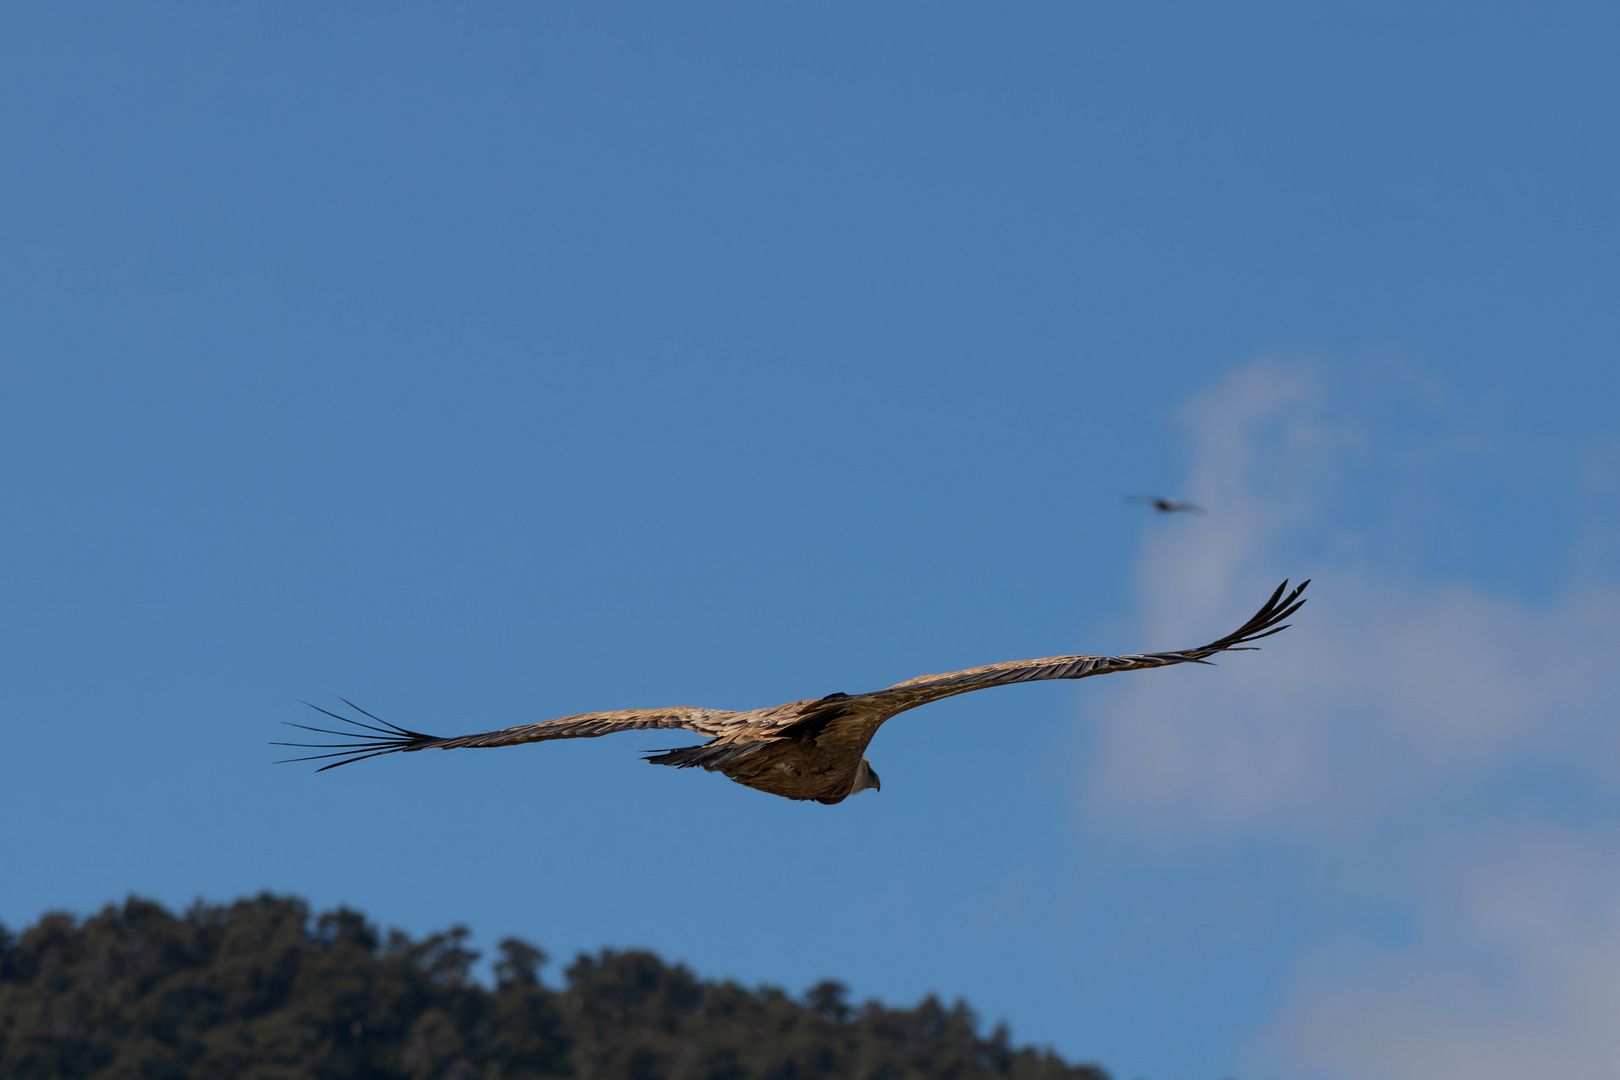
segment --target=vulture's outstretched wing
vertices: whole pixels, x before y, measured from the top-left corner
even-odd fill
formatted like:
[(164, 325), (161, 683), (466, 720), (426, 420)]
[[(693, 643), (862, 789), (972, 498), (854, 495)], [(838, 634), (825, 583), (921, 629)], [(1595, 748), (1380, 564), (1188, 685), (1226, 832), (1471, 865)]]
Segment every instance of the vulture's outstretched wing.
[(1204, 508), (1183, 500), (1154, 496), (1127, 496), (1126, 501), (1131, 503), (1151, 505), (1158, 513), (1186, 512), (1202, 515), (1207, 512)]
[(1223, 651), (1242, 651), (1254, 648), (1245, 644), (1287, 629), (1285, 621), (1306, 602), (1300, 596), (1310, 581), (1305, 581), (1284, 595), (1289, 583), (1285, 580), (1256, 614), (1239, 629), (1205, 646), (1181, 651), (1113, 656), (1060, 656), (1002, 663), (948, 673), (922, 676), (858, 697), (888, 712), (887, 706), (900, 705), (898, 712), (965, 692), (1014, 683), (1055, 679), (1076, 679), (1096, 675), (1190, 662), (1207, 663), (1204, 658)]
[(376, 717), (341, 697), (345, 704), (382, 727), (365, 723), (310, 705), (318, 711), (354, 727), (377, 733), (371, 735), (291, 724), (287, 725), (354, 741), (334, 744), (273, 743), (277, 745), (330, 750), (335, 752), (284, 760), (290, 762), (342, 758), (316, 771), (325, 770), (383, 754), (431, 749), (476, 748), (496, 747), (556, 739), (589, 738), (630, 730), (681, 728), (712, 737), (724, 732), (723, 720), (734, 713), (689, 707), (586, 713), (553, 720), (465, 736), (442, 738), (405, 729)]
[(1183, 651), (1113, 656), (1063, 656), (1017, 661), (916, 678), (879, 691), (856, 695), (836, 694), (815, 701), (795, 702), (774, 709), (743, 713), (687, 707), (588, 713), (473, 735), (443, 738), (412, 731), (379, 719), (343, 698), (345, 704), (375, 723), (366, 723), (312, 706), (329, 717), (371, 734), (292, 725), (305, 730), (352, 740), (333, 744), (277, 743), (331, 752), (287, 760), (296, 761), (336, 759), (319, 771), (384, 754), (422, 750), (504, 746), (556, 739), (596, 737), (622, 731), (676, 727), (710, 737), (733, 736), (724, 752), (731, 755), (746, 735), (749, 741), (813, 741), (830, 728), (863, 730), (861, 746), (885, 719), (920, 705), (970, 691), (1019, 682), (1081, 678), (1099, 674), (1196, 662), (1219, 652), (1252, 648), (1246, 644), (1286, 629), (1284, 621), (1303, 605), (1302, 595), (1308, 581), (1287, 592), (1286, 580), (1254, 617), (1232, 633), (1204, 646)]

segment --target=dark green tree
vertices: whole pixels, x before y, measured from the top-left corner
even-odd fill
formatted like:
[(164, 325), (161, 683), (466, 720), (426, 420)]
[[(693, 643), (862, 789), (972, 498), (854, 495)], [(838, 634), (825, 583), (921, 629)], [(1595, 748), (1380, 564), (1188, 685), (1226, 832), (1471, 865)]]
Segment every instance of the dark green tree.
[(971, 1010), (928, 998), (911, 1010), (849, 1003), (845, 986), (823, 981), (798, 1000), (777, 989), (706, 981), (645, 951), (608, 952), (576, 958), (558, 991), (539, 979), (547, 958), (540, 949), (511, 937), (500, 942), (493, 988), (471, 977), (477, 959), (461, 926), (417, 940), (395, 930), (383, 935), (359, 913), (342, 907), (313, 917), (302, 900), (265, 894), (228, 905), (197, 904), (178, 917), (156, 904), (134, 898), (82, 921), (52, 913), (16, 936), (0, 926), (0, 1080), (540, 1080), (1103, 1080), (1097, 1067), (1069, 1065), (1049, 1052), (1013, 1047), (1004, 1027), (982, 1038)]

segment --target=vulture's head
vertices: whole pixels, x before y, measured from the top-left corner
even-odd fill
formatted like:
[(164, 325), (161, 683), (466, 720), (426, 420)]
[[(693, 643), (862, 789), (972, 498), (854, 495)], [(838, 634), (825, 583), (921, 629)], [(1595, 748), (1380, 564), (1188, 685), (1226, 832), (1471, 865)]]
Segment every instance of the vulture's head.
[(881, 790), (881, 784), (878, 775), (871, 767), (870, 760), (863, 756), (856, 774), (850, 793), (854, 794), (867, 789)]

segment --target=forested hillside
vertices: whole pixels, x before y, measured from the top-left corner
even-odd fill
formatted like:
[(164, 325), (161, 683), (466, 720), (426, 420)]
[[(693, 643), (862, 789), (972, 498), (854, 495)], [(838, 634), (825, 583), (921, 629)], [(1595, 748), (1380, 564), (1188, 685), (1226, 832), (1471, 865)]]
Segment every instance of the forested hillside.
[(644, 951), (580, 955), (566, 971), (564, 989), (552, 991), (538, 979), (546, 955), (516, 938), (502, 941), (492, 989), (469, 973), (477, 958), (460, 927), (419, 941), (393, 930), (383, 935), (360, 914), (343, 908), (313, 917), (302, 900), (266, 894), (226, 906), (197, 905), (179, 917), (154, 903), (134, 899), (83, 921), (53, 913), (16, 936), (0, 928), (0, 1080), (95, 1077), (122, 1080), (303, 1080), (572, 1077), (585, 1080), (777, 1080), (944, 1078), (951, 1080), (1108, 1080), (1099, 1068), (1070, 1065), (1049, 1053), (1012, 1047), (1003, 1029), (981, 1037), (970, 1009), (929, 999), (912, 1009), (848, 1004), (838, 983), (822, 983), (799, 1000), (775, 989), (705, 981)]

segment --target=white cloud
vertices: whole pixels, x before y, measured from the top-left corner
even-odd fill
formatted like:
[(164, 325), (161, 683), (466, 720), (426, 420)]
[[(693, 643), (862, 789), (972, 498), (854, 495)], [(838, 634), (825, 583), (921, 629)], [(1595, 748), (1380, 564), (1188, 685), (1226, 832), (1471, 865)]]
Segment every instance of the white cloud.
[(1501, 838), (1469, 858), (1439, 860), (1414, 944), (1400, 951), (1344, 941), (1318, 949), (1298, 966), (1294, 997), (1260, 1048), (1281, 1074), (1393, 1080), (1522, 1080), (1527, 1077), (1601, 1078), (1620, 1074), (1620, 847), (1612, 836), (1593, 836), (1566, 829)]
[(1422, 581), (1358, 554), (1381, 547), (1353, 529), (1329, 530), (1324, 509), (1346, 495), (1363, 441), (1352, 428), (1322, 422), (1322, 388), (1309, 367), (1260, 362), (1238, 371), (1183, 411), (1195, 456), (1185, 496), (1210, 508), (1209, 516), (1156, 519), (1140, 568), (1147, 640), (1155, 647), (1190, 645), (1231, 628), (1285, 575), (1316, 577), (1310, 604), (1264, 652), (1227, 657), (1219, 670), (1185, 668), (1116, 682), (1101, 694), (1099, 764), (1085, 783), (1087, 818), (1097, 826), (1174, 850), (1259, 842), (1282, 846), (1335, 888), (1356, 890), (1376, 881), (1379, 903), (1396, 903), (1417, 929), (1399, 949), (1339, 934), (1300, 957), (1289, 1003), (1258, 1041), (1258, 1059), (1281, 1075), (1386, 1080), (1620, 1075), (1620, 821), (1611, 792), (1620, 781), (1613, 657), (1620, 648), (1620, 590), (1603, 584), (1575, 587), (1540, 609), (1457, 582)]

